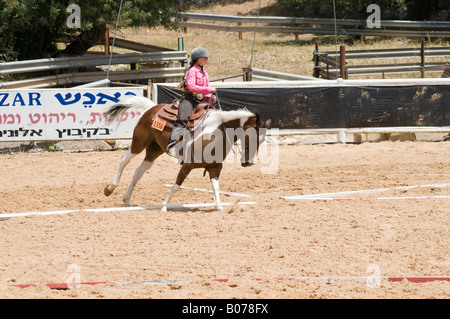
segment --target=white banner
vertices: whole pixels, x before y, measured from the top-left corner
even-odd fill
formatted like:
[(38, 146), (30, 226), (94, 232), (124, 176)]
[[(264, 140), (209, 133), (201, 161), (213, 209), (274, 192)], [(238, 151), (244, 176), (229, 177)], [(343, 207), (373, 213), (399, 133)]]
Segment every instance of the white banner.
[(109, 88), (57, 89), (32, 89), (0, 90), (0, 141), (4, 142), (23, 141), (44, 141), (104, 139), (122, 139), (131, 138), (134, 128), (143, 112), (136, 110), (129, 110), (124, 115), (119, 126), (114, 122), (107, 126), (104, 114), (108, 107), (118, 102), (120, 98), (126, 95), (144, 96), (144, 90), (140, 88)]

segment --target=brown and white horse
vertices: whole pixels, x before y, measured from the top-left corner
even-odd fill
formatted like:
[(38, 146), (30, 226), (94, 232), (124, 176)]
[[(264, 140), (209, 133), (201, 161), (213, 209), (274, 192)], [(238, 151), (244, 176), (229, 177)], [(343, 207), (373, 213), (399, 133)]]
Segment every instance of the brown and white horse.
[[(180, 170), (168, 196), (162, 204), (162, 211), (167, 211), (167, 205), (174, 194), (181, 185), (192, 169), (201, 168), (208, 172), (212, 185), (215, 208), (223, 211), (219, 195), (219, 178), (225, 158), (237, 140), (241, 140), (241, 163), (243, 167), (252, 165), (260, 144), (264, 141), (265, 133), (265, 124), (258, 115), (246, 110), (237, 110), (235, 111), (212, 111), (203, 122), (200, 129), (200, 133), (192, 134), (192, 138), (183, 150), (185, 154)], [(124, 169), (133, 158), (145, 149), (146, 155), (141, 165), (137, 168), (127, 191), (123, 198), (125, 205), (129, 206), (133, 190), (136, 184), (147, 170), (151, 168), (156, 159), (165, 152), (171, 133), (171, 129), (158, 130), (152, 127), (152, 123), (155, 116), (164, 104), (155, 105), (152, 101), (144, 97), (130, 97), (125, 98), (109, 108), (105, 113), (109, 123), (121, 116), (126, 111), (131, 108), (146, 109), (139, 121), (134, 129), (131, 146), (127, 152), (123, 155), (116, 175), (112, 183), (105, 187), (104, 194), (108, 197), (118, 185), (121, 176)]]

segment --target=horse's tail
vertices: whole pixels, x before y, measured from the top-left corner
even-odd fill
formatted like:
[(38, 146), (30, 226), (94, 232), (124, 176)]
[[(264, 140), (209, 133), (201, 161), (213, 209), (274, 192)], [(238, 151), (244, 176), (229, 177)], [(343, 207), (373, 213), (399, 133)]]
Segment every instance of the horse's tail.
[(108, 109), (106, 110), (104, 114), (107, 120), (107, 124), (113, 122), (116, 118), (120, 117), (121, 118), (128, 109), (133, 108), (141, 109), (146, 110), (156, 105), (153, 101), (145, 97), (131, 96), (125, 96), (124, 98), (120, 99), (118, 103), (113, 105)]

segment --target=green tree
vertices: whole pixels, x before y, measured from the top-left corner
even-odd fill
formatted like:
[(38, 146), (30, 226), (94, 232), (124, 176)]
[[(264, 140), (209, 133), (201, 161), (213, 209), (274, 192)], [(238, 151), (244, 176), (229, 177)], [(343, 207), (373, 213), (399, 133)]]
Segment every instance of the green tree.
[[(17, 59), (21, 60), (64, 55), (82, 55), (91, 47), (103, 39), (107, 27), (115, 27), (121, 1), (117, 0), (83, 0), (78, 3), (81, 9), (81, 28), (77, 29), (67, 27), (67, 19), (71, 13), (66, 11), (69, 4), (77, 4), (76, 2), (67, 0), (0, 0), (0, 58), (6, 60)], [(168, 0), (161, 1), (147, 0), (124, 0), (120, 18), (120, 27), (141, 26), (154, 27), (158, 25), (162, 25), (168, 28), (175, 28), (171, 22), (171, 18), (182, 19), (179, 13), (189, 9), (190, 1)], [(60, 52), (56, 45), (59, 39), (69, 36), (70, 44)]]
[[(366, 11), (367, 7), (371, 4), (375, 4), (379, 5), (382, 11), (382, 19), (397, 19), (401, 18), (403, 6), (406, 0), (335, 0), (337, 18), (342, 19), (366, 19), (368, 15)], [(276, 0), (279, 4), (287, 9), (286, 11), (291, 12), (294, 16), (303, 17), (334, 18), (333, 1), (331, 0)]]
[[(409, 14), (409, 18), (416, 20), (428, 20), (432, 19), (433, 20), (437, 18), (442, 19), (446, 19), (450, 18), (450, 0), (430, 0), (426, 1), (420, 0), (412, 0), (409, 4), (408, 8)], [(436, 14), (440, 12), (443, 14)]]
[[(369, 4), (376, 4), (380, 6), (381, 10), (382, 19), (438, 20), (448, 20), (450, 17), (450, 0), (356, 0), (335, 0), (337, 17), (341, 19), (365, 19), (367, 16), (366, 9)], [(304, 17), (333, 18), (333, 0), (277, 0), (277, 3), (293, 16)]]

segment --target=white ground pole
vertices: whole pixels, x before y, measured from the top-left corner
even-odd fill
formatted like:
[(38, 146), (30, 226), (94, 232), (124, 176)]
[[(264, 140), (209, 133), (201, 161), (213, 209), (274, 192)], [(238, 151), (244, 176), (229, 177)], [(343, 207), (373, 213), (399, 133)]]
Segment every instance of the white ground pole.
[[(246, 198), (252, 198), (252, 195), (240, 193), (230, 192), (223, 191), (219, 191), (220, 194), (227, 196), (234, 196)], [(213, 193), (213, 191), (211, 190), (186, 186), (180, 186), (180, 189), (190, 190), (197, 191), (208, 192)], [(172, 185), (168, 184), (163, 185), (166, 187), (172, 187)]]
[[(212, 178), (211, 180), (213, 196), (214, 196), (214, 205), (218, 211), (223, 211), (223, 208), (220, 201), (219, 180), (215, 178)], [(180, 185), (176, 184), (176, 181), (172, 186), (170, 191), (169, 194), (165, 200), (162, 205), (162, 211), (165, 212), (167, 211), (167, 207), (169, 202), (175, 193), (180, 187)]]
[[(46, 211), (14, 213), (10, 213), (0, 214), (0, 220), (18, 217), (34, 216), (39, 215), (39, 216), (58, 215), (68, 214), (73, 213), (88, 212), (92, 213), (113, 212), (140, 211), (149, 210), (159, 210), (163, 208), (159, 204), (154, 206), (141, 206), (121, 207), (99, 208), (86, 209), (72, 210), (66, 210)], [(203, 208), (214, 207), (215, 203), (192, 203), (190, 204), (167, 205), (166, 208), (176, 210), (181, 210), (195, 208)], [(251, 205), (258, 204), (253, 201), (252, 202), (222, 203), (223, 206), (240, 205)]]
[[(326, 200), (340, 198), (344, 196), (354, 195), (361, 194), (367, 194), (380, 193), (385, 192), (391, 189), (407, 190), (420, 187), (424, 187), (429, 188), (431, 187), (442, 188), (446, 187), (450, 185), (450, 183), (444, 183), (440, 184), (432, 184), (409, 186), (402, 186), (390, 188), (384, 188), (368, 190), (345, 191), (341, 192), (327, 193), (313, 194), (305, 195), (285, 196), (279, 197), (287, 201), (303, 201)], [(386, 197), (381, 197), (378, 199), (389, 199)]]

